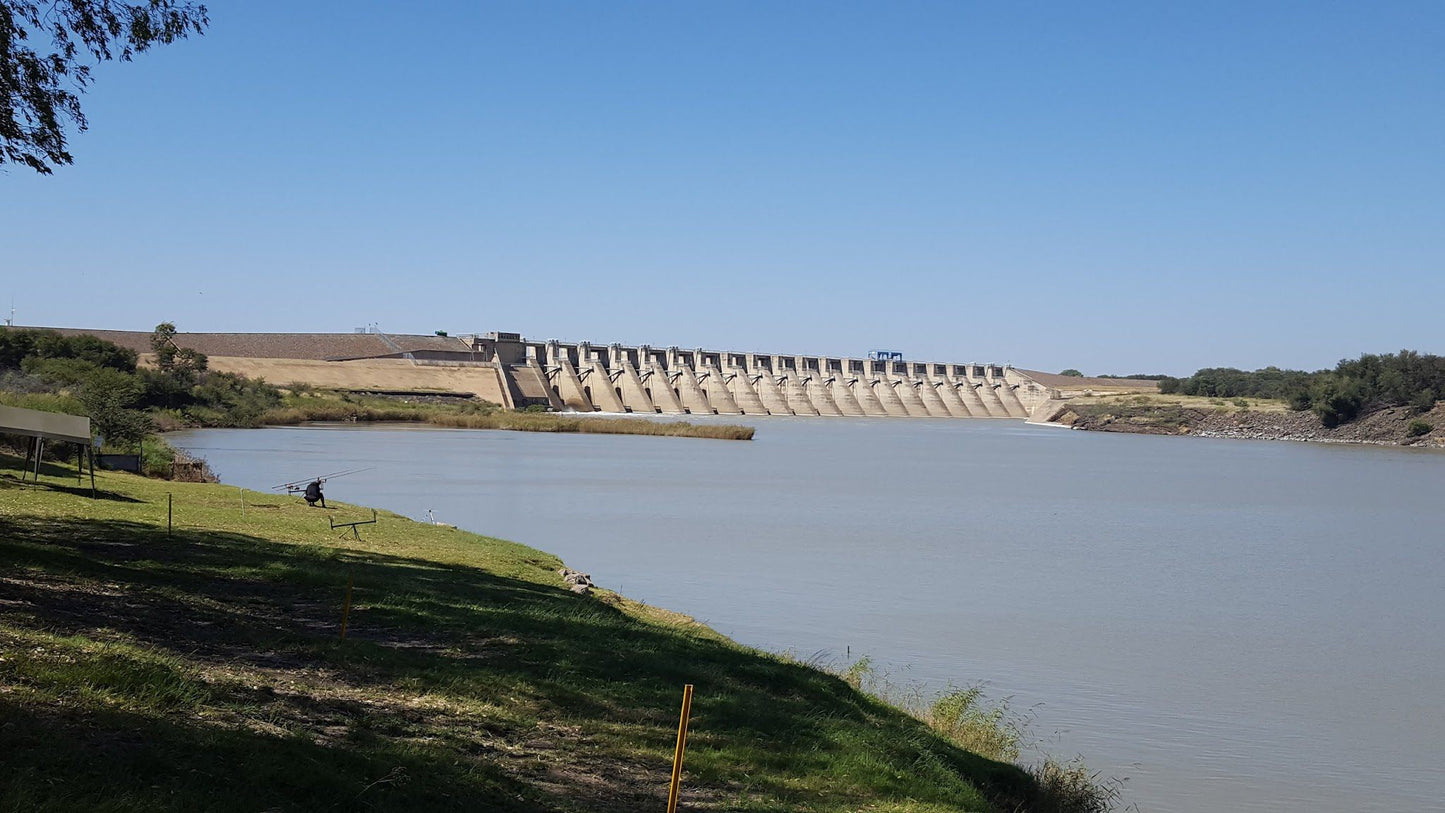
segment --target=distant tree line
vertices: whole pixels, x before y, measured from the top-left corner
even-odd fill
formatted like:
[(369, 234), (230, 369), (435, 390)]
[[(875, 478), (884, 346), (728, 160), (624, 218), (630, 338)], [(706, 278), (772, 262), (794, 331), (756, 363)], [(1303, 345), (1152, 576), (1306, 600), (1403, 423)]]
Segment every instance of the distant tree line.
[(1357, 359), (1340, 361), (1334, 369), (1310, 372), (1269, 367), (1251, 372), (1232, 368), (1205, 368), (1186, 378), (1161, 377), (1158, 386), (1162, 393), (1224, 398), (1268, 398), (1286, 400), (1293, 410), (1313, 410), (1327, 427), (1350, 421), (1364, 413), (1387, 407), (1408, 406), (1419, 412), (1428, 411), (1445, 392), (1445, 357), (1404, 350), (1396, 354), (1366, 354)]
[[(1091, 377), (1102, 379), (1117, 379), (1150, 380), (1157, 381), (1170, 378), (1170, 376), (1162, 374), (1131, 374), (1127, 375), (1105, 374), (1101, 374)], [(1074, 368), (1071, 368), (1060, 371), (1059, 375), (1073, 377), (1084, 377), (1084, 373)]]
[(1160, 391), (1167, 394), (1178, 394), (1220, 398), (1248, 397), (1278, 399), (1289, 399), (1292, 394), (1302, 388), (1307, 388), (1311, 379), (1318, 374), (1295, 370), (1286, 370), (1271, 366), (1251, 372), (1232, 368), (1203, 368), (1187, 378), (1166, 377), (1158, 380)]
[(26, 396), (39, 396), (37, 405), (88, 415), (97, 431), (111, 446), (132, 446), (154, 428), (156, 418), (167, 415), (172, 423), (209, 426), (254, 426), (265, 411), (280, 404), (281, 392), (263, 381), (239, 375), (210, 371), (205, 355), (175, 344), (176, 326), (164, 322), (153, 332), (151, 344), (156, 358), (155, 368), (139, 368), (137, 352), (90, 335), (69, 336), (46, 330), (0, 328), (0, 395), (16, 405), (27, 405)]
[(1124, 379), (1160, 381), (1171, 377), (1164, 374), (1132, 374), (1124, 375), (1102, 374), (1094, 377), (1105, 379)]

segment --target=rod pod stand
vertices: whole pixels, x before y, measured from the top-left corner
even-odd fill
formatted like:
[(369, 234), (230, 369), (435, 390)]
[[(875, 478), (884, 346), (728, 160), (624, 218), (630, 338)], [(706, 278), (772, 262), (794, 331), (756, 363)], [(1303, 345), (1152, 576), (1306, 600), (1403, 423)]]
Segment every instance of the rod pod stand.
[[(369, 520), (346, 523), (337, 523), (328, 515), (328, 521), (332, 531), (341, 528), (349, 528), (353, 535), (354, 539), (360, 540), (359, 532), (357, 526), (377, 523), (377, 515), (374, 508), (372, 511), (372, 518)], [(345, 533), (344, 530), (341, 536), (344, 537)]]

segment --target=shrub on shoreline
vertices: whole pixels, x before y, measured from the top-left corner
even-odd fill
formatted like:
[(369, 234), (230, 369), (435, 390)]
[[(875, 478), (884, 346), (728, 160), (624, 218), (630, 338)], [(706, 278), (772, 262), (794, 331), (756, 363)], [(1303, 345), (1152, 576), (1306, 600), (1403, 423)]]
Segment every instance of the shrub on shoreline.
[(1265, 398), (1286, 400), (1294, 410), (1313, 410), (1328, 428), (1348, 422), (1377, 408), (1408, 405), (1416, 412), (1428, 412), (1445, 389), (1445, 357), (1404, 349), (1397, 354), (1365, 354), (1356, 359), (1341, 360), (1334, 369), (1309, 372), (1268, 367), (1250, 372), (1233, 368), (1203, 368), (1186, 378), (1166, 377), (1160, 380), (1159, 389), (1162, 394), (1177, 394), (1221, 398)]
[(1040, 813), (1108, 813), (1122, 800), (1122, 780), (1091, 772), (1079, 757), (1063, 762), (1045, 754), (1039, 763), (1030, 765), (1020, 761), (1030, 721), (1012, 710), (1007, 699), (995, 701), (985, 699), (982, 686), (949, 687), (931, 698), (919, 687), (896, 683), (878, 672), (866, 655), (842, 669), (831, 670), (852, 687), (923, 722), (934, 732), (963, 749), (999, 762), (1019, 765), (1035, 780), (1030, 797), (1010, 800), (1012, 806), (1004, 809)]

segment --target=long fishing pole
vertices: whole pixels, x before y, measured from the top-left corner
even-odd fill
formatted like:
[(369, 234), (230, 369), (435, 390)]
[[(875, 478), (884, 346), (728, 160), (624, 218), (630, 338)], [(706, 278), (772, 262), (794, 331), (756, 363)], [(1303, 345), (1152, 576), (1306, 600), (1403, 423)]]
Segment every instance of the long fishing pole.
[(301, 479), (296, 481), (292, 481), (273, 486), (273, 490), (280, 490), (284, 489), (288, 491), (298, 490), (302, 486), (314, 481), (324, 482), (341, 477), (372, 470), (376, 467), (365, 467), (356, 469), (339, 471), (314, 477)]

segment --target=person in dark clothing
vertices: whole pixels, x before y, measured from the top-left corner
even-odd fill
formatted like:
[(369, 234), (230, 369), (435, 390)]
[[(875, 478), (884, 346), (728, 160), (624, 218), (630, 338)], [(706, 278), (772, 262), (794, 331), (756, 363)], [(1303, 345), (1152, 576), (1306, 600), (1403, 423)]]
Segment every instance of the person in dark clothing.
[(315, 507), (316, 503), (319, 501), (322, 508), (327, 508), (322, 489), (322, 482), (318, 479), (308, 484), (304, 491), (303, 497), (307, 502), (309, 507)]

